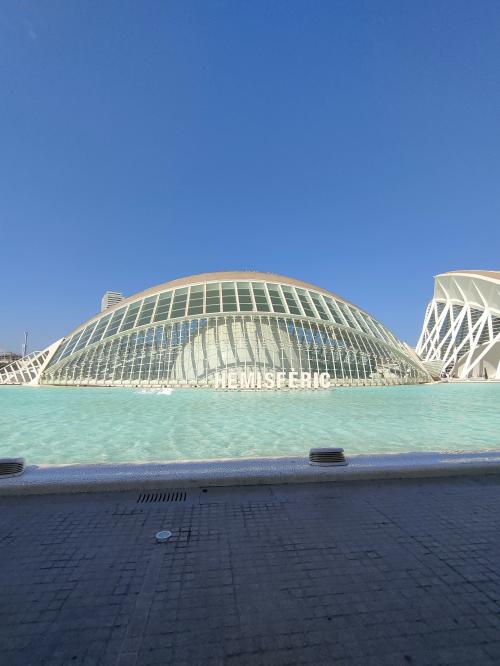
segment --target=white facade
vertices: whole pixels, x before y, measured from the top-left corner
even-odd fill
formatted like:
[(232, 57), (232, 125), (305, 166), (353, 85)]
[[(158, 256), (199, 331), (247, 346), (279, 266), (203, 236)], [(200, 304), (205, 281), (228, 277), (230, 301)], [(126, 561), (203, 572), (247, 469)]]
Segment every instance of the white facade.
[(453, 271), (436, 276), (434, 295), (426, 310), (422, 332), (416, 348), (417, 353), (429, 369), (434, 366), (436, 374), (446, 377), (464, 379), (500, 379), (500, 271)]
[(422, 383), (431, 380), (419, 358), (383, 325), (366, 312), (331, 292), (301, 281), (269, 273), (241, 272), (224, 272), (190, 276), (159, 285), (124, 300), (93, 317), (55, 344), (37, 367), (29, 359), (30, 372), (21, 373), (8, 367), (0, 371), (0, 383), (25, 383), (29, 380), (42, 384), (70, 386), (188, 386), (221, 388), (225, 377), (235, 376), (255, 379), (255, 388), (267, 388), (269, 384), (282, 388), (334, 385), (361, 386)]
[(35, 351), (21, 358), (19, 358), (5, 367), (0, 368), (0, 384), (18, 384), (37, 385), (40, 376), (54, 353), (60, 345), (61, 339), (42, 351)]

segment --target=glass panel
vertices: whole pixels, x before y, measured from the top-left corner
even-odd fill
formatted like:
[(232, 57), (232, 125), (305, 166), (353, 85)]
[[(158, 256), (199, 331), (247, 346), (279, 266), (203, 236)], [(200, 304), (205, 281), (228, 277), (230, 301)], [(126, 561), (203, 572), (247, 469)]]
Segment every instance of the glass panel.
[(220, 284), (207, 284), (207, 303), (206, 312), (220, 312)]
[(301, 315), (302, 313), (296, 300), (293, 292), (291, 288), (289, 287), (282, 286), (282, 290), (290, 312), (292, 314)]
[(462, 321), (459, 327), (458, 333), (456, 335), (455, 342), (455, 346), (458, 347), (463, 341), (469, 332), (468, 321), (466, 315), (462, 320)]
[(204, 285), (197, 285), (192, 287), (191, 287), (189, 300), (188, 311), (188, 315), (201, 314), (203, 313), (204, 295)]
[(155, 304), (158, 297), (156, 295), (144, 299), (142, 306), (137, 323), (137, 326), (142, 326), (150, 323)]
[(350, 327), (358, 328), (358, 325), (355, 319), (352, 314), (348, 308), (344, 303), (340, 302), (338, 302), (339, 307), (341, 310), (347, 323)]
[(479, 337), (478, 344), (482, 345), (490, 339), (490, 332), (488, 324), (488, 321), (486, 320), (483, 325), (483, 331), (482, 329), (481, 334)]
[(277, 285), (267, 283), (267, 287), (272, 306), (273, 311), (277, 313), (286, 313), (286, 309), (283, 302), (279, 289)]
[(186, 306), (187, 301), (188, 289), (186, 288), (176, 289), (175, 293), (172, 306), (171, 318), (181, 317), (185, 316)]
[(309, 292), (309, 295), (313, 301), (320, 318), (328, 321), (330, 319), (326, 311), (321, 302), (319, 295), (316, 294), (312, 292)]
[(89, 338), (97, 324), (97, 322), (93, 322), (93, 323), (87, 326), (84, 330), (76, 346), (73, 351), (73, 353), (80, 350), (85, 346), (89, 339)]
[(167, 292), (160, 295), (156, 311), (153, 320), (154, 322), (161, 321), (168, 319), (170, 307), (172, 296), (172, 292)]
[(257, 312), (258, 311), (270, 312), (270, 308), (268, 303), (266, 294), (262, 284), (258, 283), (252, 283), (252, 284)]
[(333, 321), (340, 325), (345, 323), (334, 300), (325, 296), (323, 296), (325, 302), (333, 318)]
[(377, 325), (380, 332), (381, 336), (384, 341), (389, 343), (392, 344), (391, 339), (386, 330), (385, 327), (377, 322)]
[(109, 314), (104, 317), (99, 321), (97, 326), (94, 331), (89, 341), (89, 345), (99, 341), (102, 337), (108, 323), (112, 316), (113, 315)]
[(235, 290), (234, 283), (222, 283), (222, 290), (223, 312), (236, 312), (237, 310), (236, 292)]
[(371, 336), (380, 337), (380, 335), (377, 330), (373, 323), (372, 319), (368, 314), (364, 314), (363, 317), (365, 323), (368, 329)]
[(137, 316), (140, 306), (142, 302), (138, 302), (131, 305), (128, 310), (120, 329), (120, 333), (127, 330), (131, 329), (134, 327)]
[(77, 339), (81, 334), (80, 330), (78, 333), (69, 338), (66, 342), (62, 344), (60, 348), (51, 361), (50, 366), (56, 363), (60, 359), (69, 354), (73, 347), (76, 343)]
[(300, 289), (296, 289), (297, 294), (305, 313), (309, 317), (315, 317), (315, 315), (307, 297), (306, 291)]
[(350, 307), (349, 310), (356, 320), (360, 328), (366, 333), (367, 333), (371, 334), (371, 332), (363, 317), (361, 313), (355, 310), (354, 308)]
[(109, 325), (104, 336), (104, 338), (110, 337), (116, 333), (122, 321), (127, 308), (123, 307), (115, 312)]
[(250, 291), (250, 284), (247, 282), (238, 282), (237, 285), (238, 292), (239, 306), (240, 311), (253, 311), (253, 303)]

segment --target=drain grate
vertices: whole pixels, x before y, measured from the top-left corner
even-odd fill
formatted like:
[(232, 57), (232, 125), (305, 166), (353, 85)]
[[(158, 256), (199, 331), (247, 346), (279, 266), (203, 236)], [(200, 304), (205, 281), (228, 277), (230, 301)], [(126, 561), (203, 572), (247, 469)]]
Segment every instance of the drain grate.
[(0, 478), (3, 478), (15, 476), (22, 474), (24, 471), (24, 458), (0, 458)]
[(137, 503), (147, 503), (170, 502), (183, 502), (187, 500), (187, 492), (183, 490), (170, 490), (172, 491), (160, 492), (154, 492), (140, 493), (137, 499)]
[(310, 449), (309, 458), (309, 463), (312, 465), (318, 465), (331, 466), (338, 465), (340, 466), (347, 465), (347, 461), (344, 455), (344, 448), (314, 448)]

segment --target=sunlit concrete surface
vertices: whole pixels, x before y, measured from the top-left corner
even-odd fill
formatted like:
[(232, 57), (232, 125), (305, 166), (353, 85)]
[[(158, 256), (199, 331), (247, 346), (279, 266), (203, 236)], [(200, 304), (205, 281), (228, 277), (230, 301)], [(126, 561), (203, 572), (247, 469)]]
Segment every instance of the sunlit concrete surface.
[[(233, 664), (494, 664), (500, 662), (500, 475), (453, 478), (388, 480), (294, 485), (188, 488), (173, 501), (139, 502), (140, 491), (0, 498), (0, 635), (2, 663), (12, 666), (32, 664), (138, 665)], [(174, 534), (167, 543), (156, 544), (154, 536), (158, 530), (169, 530)]]
[(349, 464), (344, 467), (321, 467), (309, 465), (308, 458), (300, 457), (257, 458), (155, 463), (138, 463), (78, 465), (28, 465), (23, 476), (0, 480), (0, 495), (81, 492), (92, 492), (116, 490), (183, 487), (274, 484), (279, 483), (311, 483), (329, 481), (347, 481), (357, 479), (368, 479), (496, 474), (500, 473), (500, 451), (477, 451), (464, 453), (418, 453), (363, 455), (346, 455)]

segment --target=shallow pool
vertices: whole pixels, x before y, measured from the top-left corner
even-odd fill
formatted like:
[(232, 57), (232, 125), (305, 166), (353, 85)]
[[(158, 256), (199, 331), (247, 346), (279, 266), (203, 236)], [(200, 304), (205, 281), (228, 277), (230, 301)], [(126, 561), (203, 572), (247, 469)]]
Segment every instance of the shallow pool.
[(343, 446), (347, 453), (426, 451), (467, 451), (500, 448), (500, 384), (433, 385), (367, 388), (341, 388), (330, 391), (265, 392), (216, 392), (205, 390), (146, 391), (114, 388), (0, 387), (0, 456), (24, 456), (28, 463), (52, 463), (184, 460), (230, 457), (306, 455), (311, 446)]

